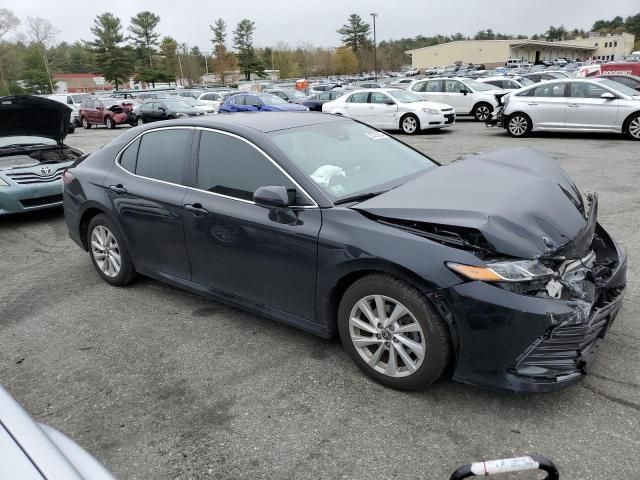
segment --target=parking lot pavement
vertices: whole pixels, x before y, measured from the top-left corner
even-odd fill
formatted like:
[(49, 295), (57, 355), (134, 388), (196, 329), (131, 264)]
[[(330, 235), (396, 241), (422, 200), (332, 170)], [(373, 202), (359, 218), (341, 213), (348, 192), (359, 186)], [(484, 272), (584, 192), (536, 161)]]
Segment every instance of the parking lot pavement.
[[(638, 478), (640, 435), (639, 273), (635, 255), (640, 249), (639, 144), (614, 136), (547, 135), (518, 140), (470, 121), (461, 121), (448, 131), (401, 138), (445, 163), (478, 152), (513, 146), (533, 146), (551, 153), (584, 191), (600, 192), (599, 220), (629, 251), (629, 288), (624, 307), (605, 342), (592, 372), (581, 384), (559, 393), (527, 396), (486, 392), (445, 379), (424, 392), (404, 393), (384, 388), (363, 376), (342, 350), (338, 340), (324, 340), (256, 316), (142, 278), (128, 288), (114, 288), (99, 279), (86, 255), (68, 238), (61, 209), (0, 219), (0, 382), (40, 421), (66, 432), (121, 478), (412, 478), (445, 479), (459, 465), (474, 460), (535, 453), (548, 456), (559, 465), (563, 478), (589, 480)], [(67, 142), (91, 152), (121, 131), (77, 129)]]

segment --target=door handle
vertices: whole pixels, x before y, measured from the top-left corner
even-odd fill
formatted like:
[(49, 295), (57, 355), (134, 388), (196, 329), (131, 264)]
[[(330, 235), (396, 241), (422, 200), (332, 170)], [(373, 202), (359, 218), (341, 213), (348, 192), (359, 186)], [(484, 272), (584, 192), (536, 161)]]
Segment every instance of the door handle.
[(569, 107), (576, 108), (580, 106), (579, 104), (568, 104)]
[(205, 215), (209, 213), (200, 203), (197, 203), (193, 204), (186, 204), (182, 207), (186, 210), (191, 211), (194, 215), (199, 216)]
[(118, 194), (126, 194), (127, 192), (127, 190), (123, 185), (119, 184), (117, 185), (113, 185), (109, 186), (109, 189), (115, 193)]
[(527, 104), (527, 105), (532, 106), (536, 106), (539, 104), (534, 102), (530, 102), (528, 103)]

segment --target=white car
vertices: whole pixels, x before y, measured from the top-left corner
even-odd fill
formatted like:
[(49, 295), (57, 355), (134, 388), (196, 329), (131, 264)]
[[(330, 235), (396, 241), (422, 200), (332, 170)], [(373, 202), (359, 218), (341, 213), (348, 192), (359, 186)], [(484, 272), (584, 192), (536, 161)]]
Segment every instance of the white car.
[(526, 86), (534, 85), (532, 84), (536, 83), (524, 77), (502, 76), (498, 76), (494, 77), (486, 77), (477, 79), (477, 81), (483, 83), (491, 85), (495, 87), (500, 88), (506, 90), (517, 90)]
[(618, 132), (625, 133), (634, 140), (640, 140), (640, 96), (637, 91), (624, 85), (605, 78), (592, 79), (571, 79), (546, 81), (512, 93), (503, 98), (503, 106), (487, 124), (492, 125), (503, 126), (512, 137), (523, 137), (534, 131)]
[(425, 101), (420, 97), (404, 90), (391, 88), (379, 88), (375, 89), (360, 90), (346, 94), (333, 101), (325, 103), (322, 107), (323, 112), (350, 117), (381, 129), (394, 130), (400, 129), (404, 134), (416, 134), (422, 130), (443, 128), (454, 124), (456, 115), (454, 108), (446, 104)]
[(472, 115), (478, 121), (486, 121), (499, 104), (498, 98), (508, 93), (508, 91), (467, 78), (432, 78), (413, 81), (406, 89), (426, 100), (443, 103), (453, 106), (458, 115)]
[(180, 97), (180, 101), (181, 100), (186, 102), (196, 109), (201, 110), (207, 114), (213, 114), (218, 113), (219, 105), (217, 107), (208, 103), (189, 97)]
[(224, 100), (221, 94), (217, 92), (204, 92), (198, 96), (196, 100), (201, 103), (209, 105), (215, 108), (216, 113), (218, 111), (220, 106)]

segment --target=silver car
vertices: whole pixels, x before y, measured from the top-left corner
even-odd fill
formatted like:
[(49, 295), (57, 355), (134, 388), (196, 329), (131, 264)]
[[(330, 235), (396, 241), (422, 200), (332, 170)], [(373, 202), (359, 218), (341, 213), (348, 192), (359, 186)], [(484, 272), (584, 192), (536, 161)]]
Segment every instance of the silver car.
[(35, 480), (114, 480), (113, 476), (94, 458), (64, 434), (48, 426), (34, 422), (25, 410), (0, 385), (0, 478), (6, 479)]
[(596, 79), (573, 79), (546, 81), (514, 92), (502, 98), (503, 105), (486, 124), (493, 126), (503, 126), (512, 137), (523, 137), (534, 131), (613, 132), (627, 134), (631, 139), (640, 140), (640, 96), (637, 91), (618, 83), (605, 78)]

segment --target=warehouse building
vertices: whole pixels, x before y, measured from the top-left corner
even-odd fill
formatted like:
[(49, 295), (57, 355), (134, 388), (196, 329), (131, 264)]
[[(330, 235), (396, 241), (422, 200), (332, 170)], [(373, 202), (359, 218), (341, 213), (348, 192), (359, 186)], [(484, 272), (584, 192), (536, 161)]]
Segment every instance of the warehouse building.
[(553, 42), (538, 40), (523, 39), (501, 40), (470, 40), (456, 41), (412, 50), (405, 52), (412, 56), (412, 67), (421, 69), (453, 64), (457, 62), (483, 64), (488, 68), (493, 68), (504, 65), (506, 60), (511, 58), (534, 64), (544, 60), (549, 61), (558, 58), (583, 61), (594, 60), (622, 60), (633, 51), (635, 38), (633, 34), (624, 33), (614, 35), (600, 36), (592, 33), (588, 38)]

